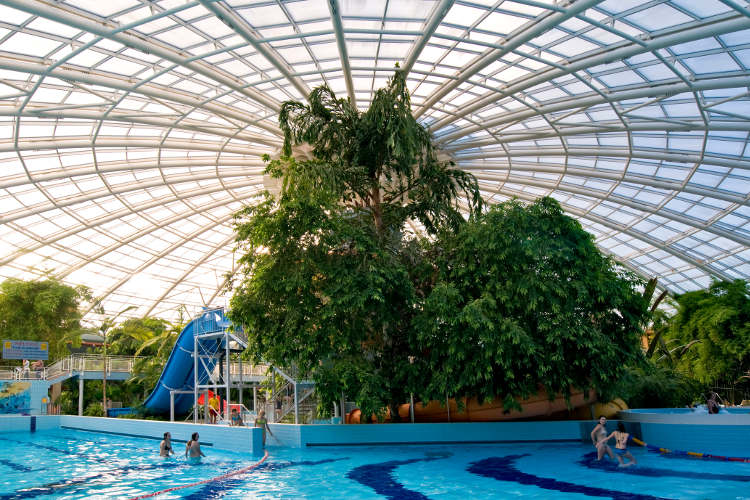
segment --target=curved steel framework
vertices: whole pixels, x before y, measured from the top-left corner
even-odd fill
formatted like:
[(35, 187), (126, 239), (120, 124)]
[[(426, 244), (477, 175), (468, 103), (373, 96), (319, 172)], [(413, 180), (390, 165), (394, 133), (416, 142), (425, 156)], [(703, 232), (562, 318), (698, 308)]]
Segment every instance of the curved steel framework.
[(663, 286), (677, 293), (708, 286), (712, 279), (750, 278), (750, 5), (744, 0), (111, 0), (3, 0), (0, 13), (0, 278), (55, 275), (72, 284), (88, 284), (112, 312), (136, 305), (133, 315), (154, 314), (169, 318), (183, 305), (191, 312), (220, 298), (227, 273), (234, 268), (232, 214), (263, 190), (262, 154), (276, 152), (282, 143), (276, 120), (282, 101), (302, 99), (311, 88), (324, 83), (365, 109), (375, 89), (384, 85), (397, 63), (407, 72), (415, 114), (430, 129), (441, 148), (478, 177), (484, 197), (490, 204), (514, 197), (527, 201), (550, 194), (594, 236), (601, 249), (644, 277), (657, 276)]

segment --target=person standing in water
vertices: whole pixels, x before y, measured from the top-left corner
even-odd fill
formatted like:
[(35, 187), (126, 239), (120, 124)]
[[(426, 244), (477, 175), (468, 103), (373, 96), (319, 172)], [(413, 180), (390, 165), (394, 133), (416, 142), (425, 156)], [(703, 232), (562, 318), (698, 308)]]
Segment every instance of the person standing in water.
[(263, 431), (262, 437), (263, 445), (264, 447), (266, 443), (266, 431), (273, 436), (265, 416), (265, 410), (260, 410), (253, 426), (261, 428)]
[(165, 432), (163, 436), (163, 440), (161, 441), (160, 448), (160, 456), (164, 457), (168, 457), (174, 454), (174, 451), (171, 444), (171, 435), (169, 432)]
[(196, 432), (192, 434), (191, 439), (187, 442), (185, 454), (189, 462), (194, 463), (199, 463), (201, 458), (206, 456), (201, 451), (199, 440), (199, 434)]
[[(626, 432), (623, 422), (618, 422), (618, 429), (614, 431), (602, 441), (605, 442), (614, 437), (615, 439), (615, 451), (618, 460), (621, 467), (626, 467), (638, 464), (637, 463), (634, 457), (627, 449), (627, 444), (630, 434)], [(628, 458), (629, 462), (625, 464), (622, 457)]]
[(591, 433), (592, 444), (594, 445), (597, 450), (597, 461), (601, 460), (606, 452), (613, 461), (615, 458), (614, 454), (606, 442), (607, 434), (606, 424), (607, 418), (600, 415), (598, 424), (594, 428)]

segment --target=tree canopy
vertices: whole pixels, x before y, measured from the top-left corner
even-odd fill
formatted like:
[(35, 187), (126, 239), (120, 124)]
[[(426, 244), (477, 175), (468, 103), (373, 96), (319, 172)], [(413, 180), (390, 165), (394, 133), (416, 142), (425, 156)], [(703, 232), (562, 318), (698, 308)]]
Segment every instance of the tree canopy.
[(64, 341), (71, 333), (80, 330), (80, 314), (79, 305), (82, 301), (91, 299), (90, 291), (85, 287), (70, 287), (53, 278), (40, 280), (26, 281), (16, 279), (8, 279), (0, 284), (0, 338), (8, 339), (45, 341), (49, 342), (51, 360), (66, 354)]
[[(235, 225), (240, 253), (239, 270), (233, 277), (230, 319), (247, 327), (250, 356), (283, 366), (291, 366), (315, 380), (318, 393), (326, 407), (344, 394), (368, 413), (406, 401), (410, 392), (444, 401), (445, 395), (490, 397), (523, 396), (543, 386), (554, 392), (567, 392), (573, 387), (602, 389), (620, 373), (620, 366), (634, 355), (644, 308), (632, 290), (636, 282), (599, 254), (590, 237), (549, 198), (527, 210), (515, 202), (484, 214), (476, 178), (439, 159), (427, 131), (413, 119), (403, 75), (397, 71), (387, 87), (376, 92), (370, 110), (360, 112), (325, 86), (312, 91), (308, 104), (284, 103), (279, 121), (286, 138), (282, 157), (268, 161), (267, 173), (282, 179), (281, 192), (237, 213)], [(290, 156), (295, 145), (310, 144), (313, 157)], [(426, 237), (406, 231), (407, 224), (422, 228)]]
[(514, 200), (493, 206), (488, 212), (467, 223), (458, 232), (441, 235), (435, 261), (439, 270), (433, 287), (416, 319), (416, 342), (424, 356), (418, 359), (420, 373), (432, 373), (424, 389), (428, 398), (439, 400), (446, 395), (473, 395), (482, 398), (504, 397), (506, 407), (512, 405), (512, 397), (525, 397), (544, 387), (548, 394), (569, 394), (572, 389), (594, 389), (605, 395), (621, 375), (626, 364), (640, 356), (639, 338), (647, 304), (636, 288), (639, 282), (635, 277), (621, 270), (597, 249), (590, 234), (583, 230), (578, 222), (564, 214), (559, 204), (551, 198), (542, 198), (527, 207)]
[(750, 374), (750, 290), (746, 281), (738, 280), (732, 282), (722, 281), (715, 282), (706, 290), (692, 291), (676, 296), (677, 312), (670, 322), (667, 333), (667, 344), (674, 356), (676, 365), (680, 370), (709, 385), (719, 382), (734, 385), (742, 377)]

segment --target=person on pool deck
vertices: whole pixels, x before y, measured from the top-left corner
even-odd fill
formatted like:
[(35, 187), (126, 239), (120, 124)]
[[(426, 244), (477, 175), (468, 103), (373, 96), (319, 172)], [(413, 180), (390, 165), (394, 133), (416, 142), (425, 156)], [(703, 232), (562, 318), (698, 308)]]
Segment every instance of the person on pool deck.
[(707, 405), (708, 413), (711, 414), (715, 414), (719, 413), (719, 405), (716, 399), (717, 398), (717, 394), (715, 392), (711, 392), (710, 397), (707, 401)]
[(244, 424), (241, 417), (238, 412), (236, 408), (231, 409), (230, 425), (233, 426), (243, 426)]
[(163, 440), (161, 441), (160, 448), (160, 456), (165, 457), (169, 457), (171, 453), (173, 456), (174, 452), (171, 443), (171, 435), (169, 432), (165, 432), (163, 436)]
[(265, 410), (260, 410), (256, 419), (255, 420), (255, 427), (259, 427), (263, 429), (262, 439), (264, 447), (266, 443), (266, 431), (273, 436), (265, 416)]
[(206, 456), (201, 451), (199, 440), (199, 435), (196, 431), (191, 435), (191, 439), (187, 443), (186, 448), (185, 455), (191, 463), (199, 463), (201, 458)]
[[(615, 439), (615, 451), (618, 460), (621, 467), (626, 467), (638, 464), (637, 463), (634, 457), (627, 449), (627, 444), (630, 434), (626, 432), (623, 422), (618, 422), (618, 429), (612, 432), (610, 435), (600, 442), (607, 443), (605, 442), (614, 437)], [(625, 464), (622, 457), (628, 458), (629, 462)]]
[(594, 445), (597, 450), (597, 460), (601, 460), (606, 452), (613, 461), (616, 457), (606, 442), (607, 433), (606, 426), (606, 417), (600, 415), (598, 424), (594, 428), (591, 433), (592, 444)]
[(212, 424), (216, 424), (217, 416), (219, 413), (219, 401), (215, 394), (210, 397), (208, 402), (209, 408), (210, 420)]

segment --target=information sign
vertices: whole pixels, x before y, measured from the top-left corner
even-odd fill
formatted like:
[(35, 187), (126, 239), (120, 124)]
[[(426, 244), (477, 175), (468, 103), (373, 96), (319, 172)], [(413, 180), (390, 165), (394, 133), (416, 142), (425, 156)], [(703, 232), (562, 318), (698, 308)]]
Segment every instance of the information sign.
[(49, 353), (48, 342), (42, 342), (19, 340), (3, 340), (3, 359), (15, 359), (38, 360), (48, 360)]

